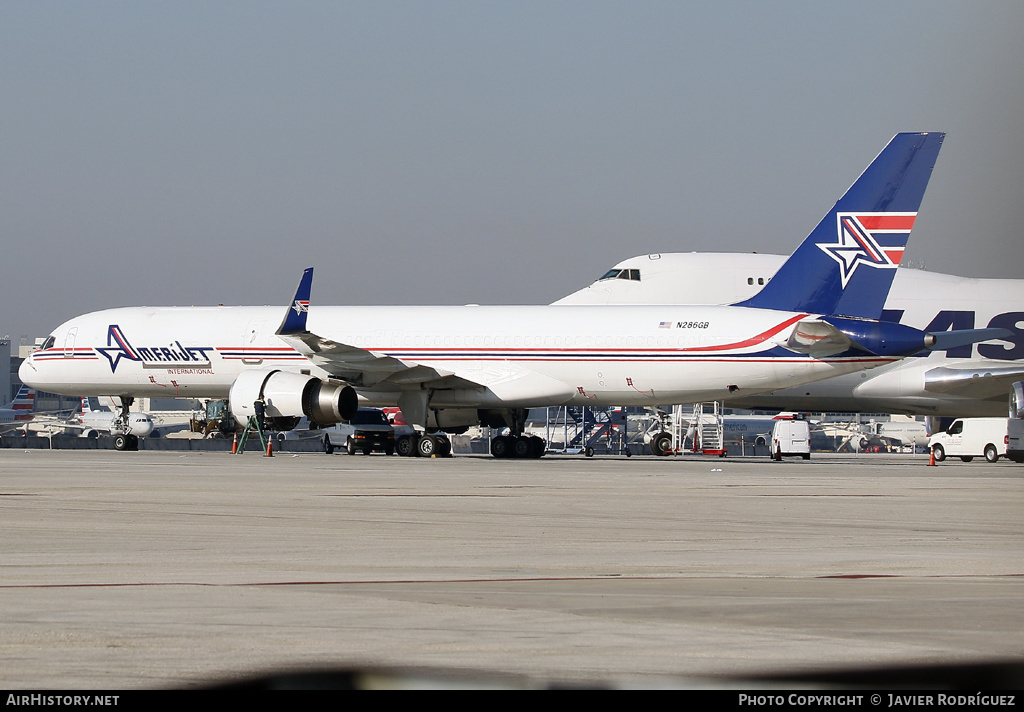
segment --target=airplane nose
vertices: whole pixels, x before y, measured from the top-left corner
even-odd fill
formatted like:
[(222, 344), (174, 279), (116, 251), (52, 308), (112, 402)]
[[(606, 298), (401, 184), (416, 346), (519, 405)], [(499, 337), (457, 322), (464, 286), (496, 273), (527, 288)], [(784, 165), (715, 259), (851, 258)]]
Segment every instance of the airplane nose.
[(18, 371), (18, 375), (21, 382), (35, 388), (39, 388), (39, 372), (31, 356), (23, 361)]
[(143, 437), (151, 433), (154, 427), (154, 423), (151, 419), (147, 418), (138, 420), (132, 423), (131, 433), (136, 436)]

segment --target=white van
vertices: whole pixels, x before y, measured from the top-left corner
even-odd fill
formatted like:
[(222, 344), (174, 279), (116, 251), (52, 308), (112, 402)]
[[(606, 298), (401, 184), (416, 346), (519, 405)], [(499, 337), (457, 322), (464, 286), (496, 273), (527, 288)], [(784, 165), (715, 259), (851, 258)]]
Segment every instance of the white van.
[(806, 460), (810, 460), (810, 426), (807, 420), (787, 419), (780, 419), (775, 421), (772, 433), (770, 456), (774, 459), (781, 459), (781, 457), (798, 455)]
[(1016, 462), (1024, 462), (1024, 420), (1013, 418), (964, 418), (955, 420), (947, 430), (936, 433), (929, 438), (929, 447), (934, 455), (936, 462), (941, 462), (948, 456), (959, 456), (964, 462), (970, 462), (975, 456), (984, 456), (988, 462), (996, 462), (1002, 455)]

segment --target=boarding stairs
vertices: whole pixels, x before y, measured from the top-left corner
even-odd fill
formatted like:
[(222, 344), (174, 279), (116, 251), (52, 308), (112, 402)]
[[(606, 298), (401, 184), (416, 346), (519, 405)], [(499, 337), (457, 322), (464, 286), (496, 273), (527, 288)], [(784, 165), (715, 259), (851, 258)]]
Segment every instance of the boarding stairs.
[(721, 404), (716, 401), (708, 403), (695, 403), (689, 421), (688, 432), (692, 431), (692, 451), (707, 455), (716, 455), (723, 458), (726, 453), (724, 442), (724, 419)]

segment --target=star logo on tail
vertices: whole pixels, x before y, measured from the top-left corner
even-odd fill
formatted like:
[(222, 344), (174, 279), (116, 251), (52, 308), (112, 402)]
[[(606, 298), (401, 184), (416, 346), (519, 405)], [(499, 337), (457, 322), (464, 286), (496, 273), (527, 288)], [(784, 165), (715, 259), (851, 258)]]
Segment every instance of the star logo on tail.
[(837, 213), (837, 243), (816, 244), (824, 253), (839, 264), (843, 289), (845, 289), (856, 270), (862, 265), (880, 269), (895, 269), (899, 264), (917, 213)]

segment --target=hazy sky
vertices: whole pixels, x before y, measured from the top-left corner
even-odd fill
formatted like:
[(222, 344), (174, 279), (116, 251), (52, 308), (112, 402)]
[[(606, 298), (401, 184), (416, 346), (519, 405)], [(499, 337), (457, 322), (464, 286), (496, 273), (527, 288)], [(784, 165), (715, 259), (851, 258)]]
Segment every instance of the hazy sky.
[(4, 298), (0, 334), (41, 336), (75, 314), (108, 307), (143, 304), (287, 304), (304, 267), (315, 265), (314, 304), (546, 303), (587, 284), (620, 259), (651, 251), (791, 251), (897, 131), (948, 131), (906, 258), (931, 270), (976, 277), (1021, 277), (1024, 252), (1024, 2), (1000, 2), (686, 2), (430, 1), (390, 2), (61, 2), (0, 0), (0, 220)]

